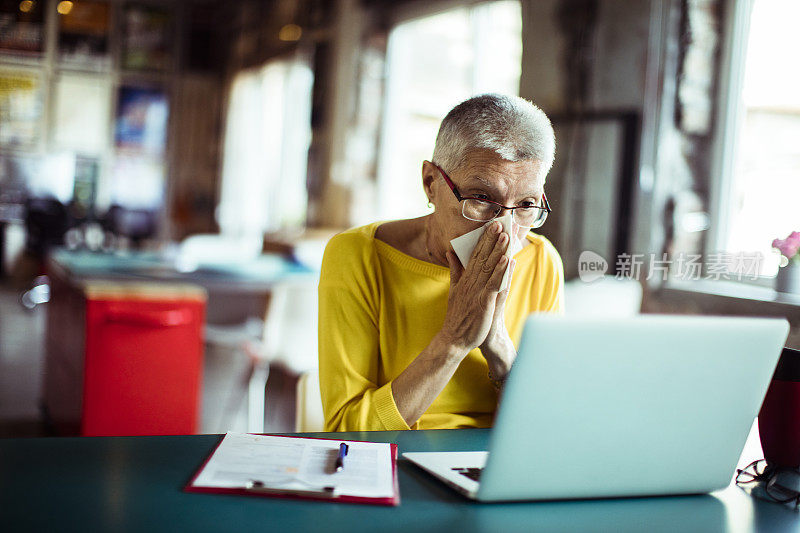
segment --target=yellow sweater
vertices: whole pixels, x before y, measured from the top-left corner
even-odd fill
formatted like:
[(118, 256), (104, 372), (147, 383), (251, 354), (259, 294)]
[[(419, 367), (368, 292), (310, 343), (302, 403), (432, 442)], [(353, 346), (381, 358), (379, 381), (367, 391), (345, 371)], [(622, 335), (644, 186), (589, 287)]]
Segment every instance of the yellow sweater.
[[(446, 312), (450, 269), (411, 257), (373, 236), (380, 222), (346, 231), (332, 238), (325, 250), (319, 287), (319, 375), (326, 431), (389, 430), (410, 429), (399, 412), (392, 394), (391, 383), (429, 343), (442, 326)], [(530, 244), (515, 255), (516, 264), (505, 312), (507, 328), (514, 344), (518, 346), (525, 318), (534, 311), (563, 311), (563, 269), (560, 257), (550, 242), (541, 236), (529, 232)], [(487, 376), (489, 366), (476, 348), (463, 360), (450, 381), (412, 429), (491, 427), (498, 400), (497, 393)]]

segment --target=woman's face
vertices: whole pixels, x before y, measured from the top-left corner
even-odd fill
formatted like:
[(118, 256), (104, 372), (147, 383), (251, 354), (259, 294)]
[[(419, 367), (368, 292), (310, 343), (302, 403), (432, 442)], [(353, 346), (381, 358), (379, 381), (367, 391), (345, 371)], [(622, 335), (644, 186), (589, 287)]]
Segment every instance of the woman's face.
[[(512, 162), (505, 160), (491, 150), (477, 150), (470, 153), (465, 164), (448, 174), (462, 197), (474, 196), (494, 201), (507, 206), (515, 206), (532, 201), (539, 203), (544, 192), (545, 170), (541, 161), (535, 160)], [(439, 171), (432, 163), (425, 161), (423, 165), (423, 182), (428, 199), (436, 206), (433, 214), (434, 226), (442, 246), (449, 249), (449, 241), (459, 236), (481, 227), (485, 222), (472, 221), (463, 217), (461, 204), (450, 189)], [(522, 240), (530, 228), (514, 226), (514, 232), (511, 236)]]

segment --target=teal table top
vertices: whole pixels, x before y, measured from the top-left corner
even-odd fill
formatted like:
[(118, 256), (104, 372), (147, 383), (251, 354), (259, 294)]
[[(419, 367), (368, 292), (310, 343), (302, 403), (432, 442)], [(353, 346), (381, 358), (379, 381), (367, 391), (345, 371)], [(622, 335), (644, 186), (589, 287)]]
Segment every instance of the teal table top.
[(175, 257), (153, 252), (134, 252), (102, 253), (56, 249), (51, 253), (51, 260), (61, 267), (74, 279), (95, 279), (185, 282), (193, 283), (213, 289), (218, 286), (237, 287), (241, 290), (258, 290), (268, 288), (277, 281), (296, 276), (308, 276), (317, 274), (310, 268), (278, 254), (264, 254), (247, 261), (227, 261), (222, 258), (216, 262), (205, 262), (199, 265), (182, 265)]
[[(483, 504), (469, 501), (401, 458), (398, 468), (402, 505), (394, 507), (239, 496), (185, 493), (182, 489), (221, 438), (218, 434), (187, 436), (0, 439), (0, 528), (4, 531), (243, 531), (400, 531), (416, 533), (426, 531), (488, 532), (507, 531), (721, 531), (800, 531), (800, 514), (788, 507), (755, 499), (735, 486), (704, 496), (578, 501)], [(400, 453), (410, 451), (485, 450), (489, 430), (449, 430), (307, 434), (321, 437), (398, 443)]]

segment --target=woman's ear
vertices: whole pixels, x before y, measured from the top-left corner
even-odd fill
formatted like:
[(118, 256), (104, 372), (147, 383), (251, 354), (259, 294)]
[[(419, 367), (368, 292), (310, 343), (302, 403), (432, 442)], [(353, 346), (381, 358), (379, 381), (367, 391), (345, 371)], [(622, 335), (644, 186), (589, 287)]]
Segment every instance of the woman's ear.
[(435, 205), (437, 200), (435, 192), (436, 188), (435, 186), (438, 170), (434, 164), (427, 160), (424, 160), (422, 167), (422, 180), (423, 188), (429, 202)]

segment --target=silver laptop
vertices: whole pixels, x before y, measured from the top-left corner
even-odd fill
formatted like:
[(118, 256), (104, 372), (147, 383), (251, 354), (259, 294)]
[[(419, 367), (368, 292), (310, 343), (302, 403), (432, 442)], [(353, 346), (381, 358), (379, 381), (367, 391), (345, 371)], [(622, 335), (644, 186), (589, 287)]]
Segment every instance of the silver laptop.
[(517, 357), (503, 391), (487, 451), (403, 453), (405, 457), (470, 498), (482, 501), (569, 499), (705, 493), (728, 486), (755, 416), (756, 418), (789, 331), (786, 319), (646, 315), (624, 319), (575, 318), (533, 315), (526, 322)]

